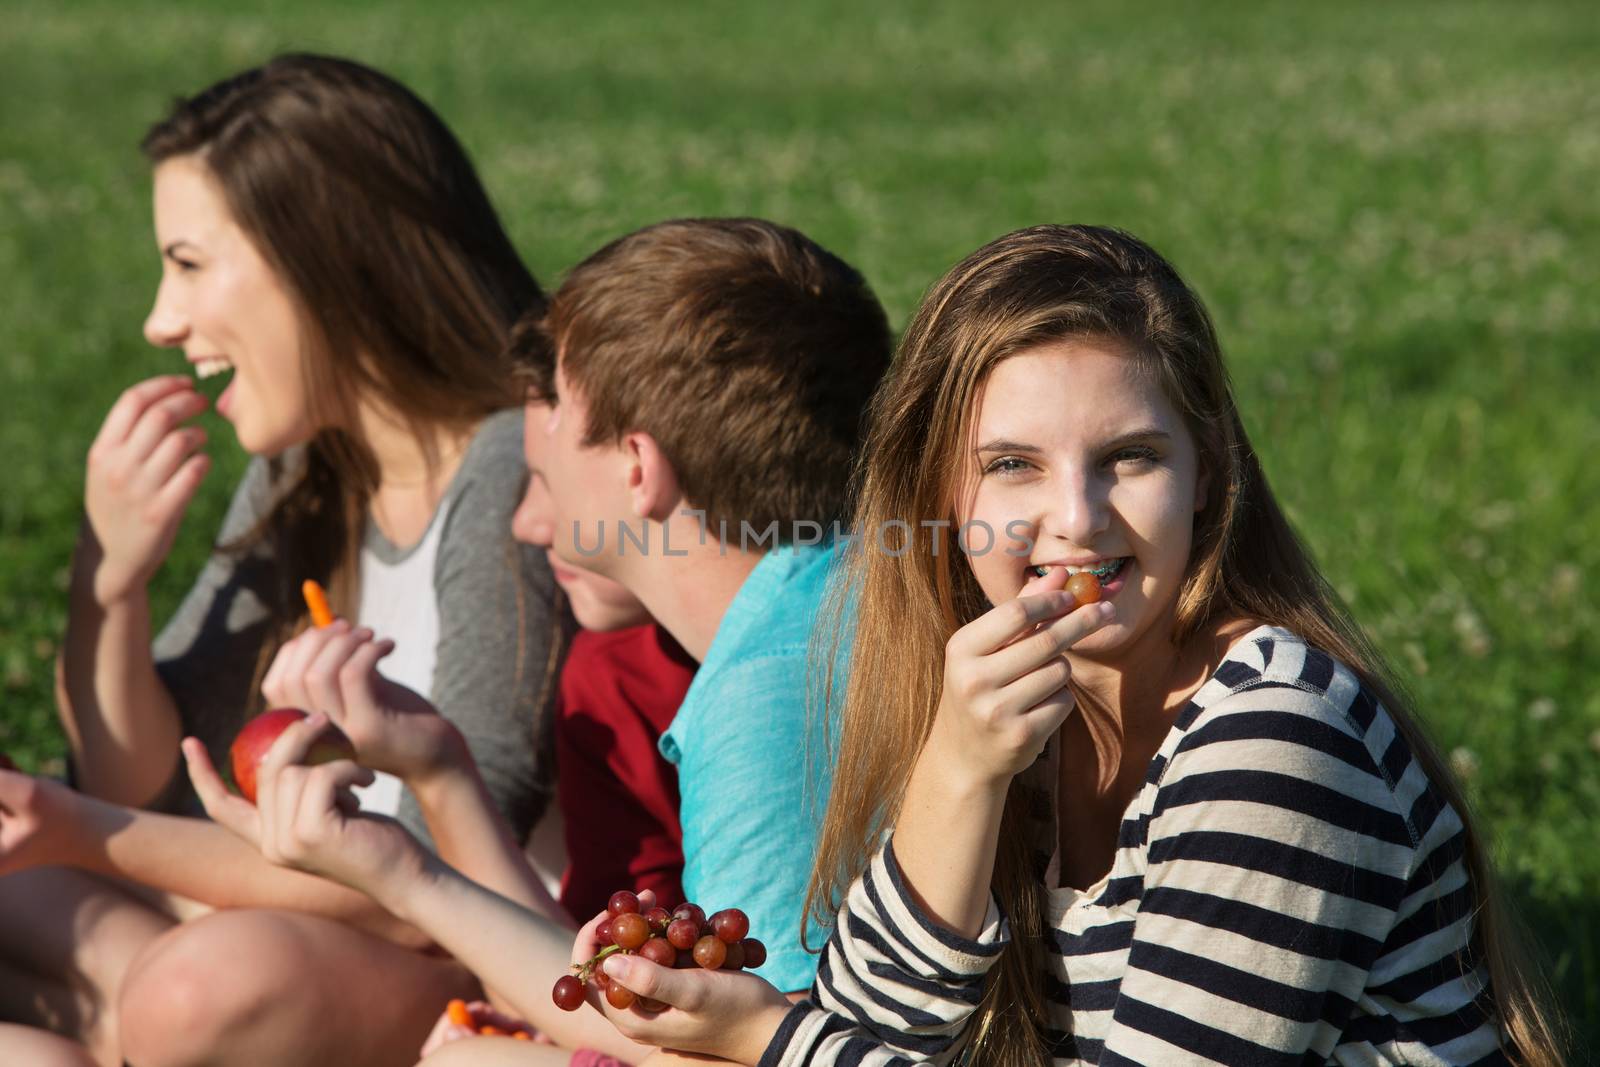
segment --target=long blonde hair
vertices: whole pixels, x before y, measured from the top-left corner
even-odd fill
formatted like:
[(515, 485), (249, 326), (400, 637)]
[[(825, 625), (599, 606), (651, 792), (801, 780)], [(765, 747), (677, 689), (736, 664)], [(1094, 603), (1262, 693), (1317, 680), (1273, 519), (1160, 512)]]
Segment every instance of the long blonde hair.
[[(1283, 626), (1348, 665), (1387, 709), (1424, 771), (1466, 826), (1465, 860), (1476, 894), (1475, 952), (1487, 967), (1503, 1030), (1520, 1063), (1540, 1067), (1561, 1064), (1556, 1020), (1528, 966), (1460, 789), (1417, 723), (1381, 655), (1346, 612), (1280, 511), (1245, 433), (1210, 318), (1197, 296), (1157, 252), (1125, 232), (1088, 226), (1041, 226), (1010, 233), (978, 250), (953, 268), (924, 298), (870, 411), (867, 440), (856, 475), (856, 528), (863, 533), (848, 553), (849, 580), (837, 586), (834, 618), (849, 621), (831, 637), (835, 649), (850, 642), (848, 677), (842, 683), (843, 712), (833, 744), (835, 773), (807, 901), (808, 913), (826, 924), (898, 813), (910, 773), (928, 735), (941, 694), (945, 645), (954, 632), (990, 608), (961, 554), (933, 540), (942, 532), (920, 523), (951, 519), (981, 385), (996, 364), (1019, 351), (1062, 339), (1091, 338), (1118, 343), (1149, 368), (1187, 421), (1213, 489), (1196, 519), (1193, 550), (1177, 603), (1174, 641), (1180, 644), (1215, 620), (1242, 618)], [(1045, 888), (1032, 871), (1020, 822), (1022, 804), (1007, 800), (992, 885), (1014, 935), (992, 974), (975, 1022), (976, 1063), (1021, 1067), (1049, 1061), (1043, 1038), (1043, 927)], [(880, 551), (877, 531), (898, 530), (899, 541)], [(823, 692), (832, 692), (838, 680), (830, 671)]]

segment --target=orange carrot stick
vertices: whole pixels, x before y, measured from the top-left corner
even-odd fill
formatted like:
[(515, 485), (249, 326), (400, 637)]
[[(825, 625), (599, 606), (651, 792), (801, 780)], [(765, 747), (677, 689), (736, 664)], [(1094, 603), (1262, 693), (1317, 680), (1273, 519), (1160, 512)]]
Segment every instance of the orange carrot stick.
[(325, 592), (315, 580), (309, 578), (303, 582), (302, 589), (303, 596), (311, 615), (314, 627), (321, 628), (328, 626), (333, 622), (333, 615), (330, 609)]
[(475, 1029), (471, 1013), (464, 1001), (460, 999), (451, 999), (447, 1005), (447, 1015), (453, 1024), (471, 1029)]

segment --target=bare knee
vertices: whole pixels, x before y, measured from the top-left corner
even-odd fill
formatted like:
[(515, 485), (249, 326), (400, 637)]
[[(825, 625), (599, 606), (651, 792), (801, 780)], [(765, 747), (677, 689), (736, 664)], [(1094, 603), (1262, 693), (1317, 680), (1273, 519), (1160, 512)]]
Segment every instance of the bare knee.
[(272, 912), (240, 910), (219, 912), (180, 926), (163, 935), (133, 962), (123, 984), (117, 1012), (124, 1056), (138, 1067), (193, 1067), (216, 1062), (223, 1050), (252, 1029), (270, 1024), (271, 1017), (294, 1013), (294, 988), (307, 977), (308, 954), (294, 927), (278, 921)]
[(100, 1067), (100, 1063), (81, 1045), (60, 1036), (30, 1027), (14, 1024), (0, 1023), (0, 1062), (26, 1064), (30, 1067)]

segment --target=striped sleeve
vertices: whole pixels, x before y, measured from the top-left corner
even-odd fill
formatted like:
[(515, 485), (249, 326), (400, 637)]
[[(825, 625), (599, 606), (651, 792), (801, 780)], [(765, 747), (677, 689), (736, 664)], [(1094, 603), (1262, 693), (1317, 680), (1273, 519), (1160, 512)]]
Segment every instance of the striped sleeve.
[(861, 1067), (924, 1067), (930, 1061), (909, 1059), (894, 1052), (883, 1043), (843, 1017), (832, 1013), (808, 1000), (796, 1004), (790, 1011), (759, 1062), (758, 1067), (798, 1067), (811, 1064), (854, 1065)]
[(852, 886), (838, 915), (836, 930), (824, 950), (810, 1000), (796, 1005), (761, 1061), (765, 1066), (859, 1064), (870, 1067), (949, 1063), (959, 1051), (966, 1028), (981, 998), (983, 981), (1008, 941), (1008, 927), (991, 897), (984, 927), (975, 940), (958, 936), (935, 923), (915, 903), (895, 861), (891, 839)]
[(1286, 1065), (1325, 1060), (1337, 1045), (1406, 897), (1417, 846), (1385, 776), (1338, 706), (1356, 693), (1310, 694), (1294, 686), (1262, 683), (1225, 697), (1195, 720), (1164, 770), (1148, 823), (1146, 878), (1128, 960), (1099, 1064), (1201, 1063)]
[(1416, 760), (1389, 757), (1405, 743), (1387, 717), (1374, 717), (1372, 749), (1386, 753), (1382, 763), (1395, 769), (1396, 797), (1420, 839), (1418, 854), (1394, 926), (1369, 976), (1366, 996), (1379, 1011), (1355, 1021), (1342, 1037), (1346, 1043), (1363, 1041), (1399, 1062), (1497, 1064), (1510, 1062), (1502, 1051), (1500, 1029), (1486, 970), (1472, 947), (1476, 901), (1466, 861), (1467, 832), (1457, 812), (1432, 788)]

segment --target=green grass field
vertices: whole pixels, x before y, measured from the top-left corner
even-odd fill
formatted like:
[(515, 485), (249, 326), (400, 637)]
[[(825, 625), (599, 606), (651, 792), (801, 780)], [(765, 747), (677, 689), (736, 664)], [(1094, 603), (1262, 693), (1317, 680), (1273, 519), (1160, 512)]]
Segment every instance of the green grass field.
[[(1588, 4), (1427, 2), (1281, 6), (1138, 5), (1136, 18), (1056, 4), (815, 3), (781, 11), (746, 3), (477, 4), (465, 15), (440, 4), (278, 1), (247, 17), (201, 2), (10, 0), (0, 21), (0, 602), (0, 745), (27, 767), (59, 773), (63, 748), (51, 707), (51, 665), (64, 623), (66, 570), (79, 516), (83, 455), (107, 408), (126, 384), (182, 365), (139, 334), (159, 273), (138, 138), (171, 98), (290, 47), (345, 53), (395, 73), (433, 103), (469, 147), (525, 256), (547, 283), (601, 241), (667, 215), (757, 214), (798, 226), (865, 270), (901, 325), (924, 287), (958, 257), (1006, 230), (1041, 221), (1092, 221), (1128, 227), (1168, 254), (1208, 298), (1228, 350), (1246, 417), (1276, 489), (1334, 581), (1406, 672), (1423, 715), (1464, 776), (1586, 1047), (1600, 1044), (1600, 694), (1592, 659), (1597, 643), (1595, 500), (1600, 500), (1600, 351), (1600, 21)], [(157, 613), (169, 611), (199, 565), (242, 459), (224, 426), (211, 425), (217, 464), (156, 589)]]

